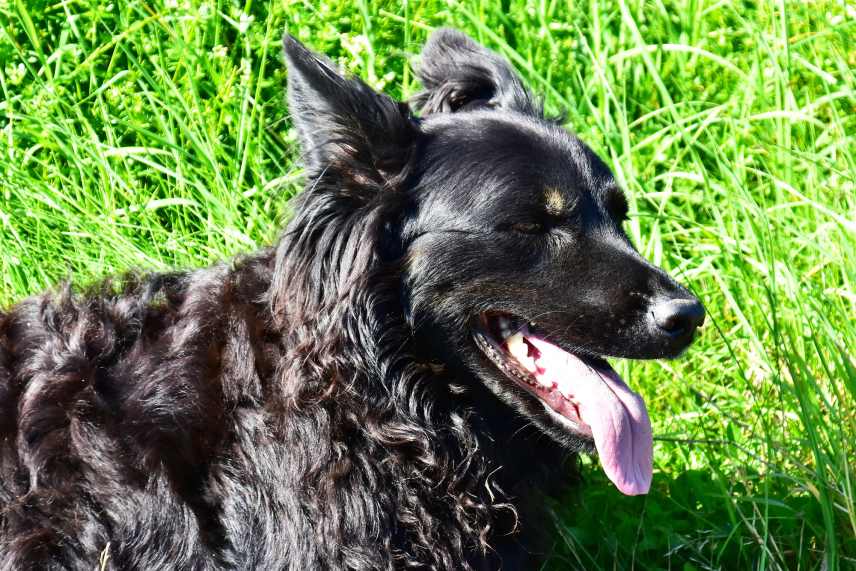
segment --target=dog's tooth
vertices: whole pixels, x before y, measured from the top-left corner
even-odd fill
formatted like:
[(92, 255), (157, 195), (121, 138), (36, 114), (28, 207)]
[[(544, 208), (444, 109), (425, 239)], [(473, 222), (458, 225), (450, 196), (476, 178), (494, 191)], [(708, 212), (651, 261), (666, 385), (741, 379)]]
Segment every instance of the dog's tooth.
[(530, 373), (535, 374), (537, 370), (534, 360), (530, 357), (527, 356), (525, 359), (520, 360), (521, 365)]
[(522, 334), (518, 332), (508, 337), (505, 342), (509, 352), (513, 356), (519, 361), (528, 357), (528, 347), (524, 340), (524, 338)]
[(506, 345), (509, 352), (522, 367), (531, 373), (535, 373), (537, 369), (533, 358), (528, 355), (529, 351), (529, 346), (525, 343), (523, 333), (517, 332), (506, 339)]
[(505, 339), (512, 335), (514, 332), (512, 329), (510, 319), (503, 317), (499, 317), (497, 321), (498, 321), (498, 325), (502, 338)]

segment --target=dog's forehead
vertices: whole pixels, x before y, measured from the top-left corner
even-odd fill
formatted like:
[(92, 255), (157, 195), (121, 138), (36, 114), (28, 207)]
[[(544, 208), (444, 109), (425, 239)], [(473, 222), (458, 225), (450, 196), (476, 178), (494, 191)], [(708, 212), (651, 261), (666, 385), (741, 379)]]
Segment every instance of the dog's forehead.
[(446, 116), (428, 123), (427, 130), (433, 137), (428, 159), (442, 166), (442, 173), (434, 172), (434, 178), (447, 177), (457, 184), (445, 184), (449, 191), (441, 193), (443, 202), (456, 209), (508, 209), (517, 206), (529, 208), (536, 206), (556, 215), (578, 202), (580, 197), (587, 195), (600, 202), (617, 189), (612, 173), (599, 157), (579, 139), (558, 125), (513, 114), (501, 114), (494, 112), (475, 112)]

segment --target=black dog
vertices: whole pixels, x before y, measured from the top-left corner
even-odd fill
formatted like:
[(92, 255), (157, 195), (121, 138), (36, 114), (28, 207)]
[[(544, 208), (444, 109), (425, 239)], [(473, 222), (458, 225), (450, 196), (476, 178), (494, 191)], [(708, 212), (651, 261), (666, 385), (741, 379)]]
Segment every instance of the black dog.
[(128, 277), (79, 294), (66, 290), (29, 299), (0, 315), (0, 565), (4, 569), (392, 569), (532, 569), (538, 548), (538, 495), (556, 490), (567, 478), (564, 457), (597, 448), (607, 474), (626, 494), (647, 492), (651, 477), (651, 431), (644, 405), (603, 360), (603, 356), (644, 359), (675, 356), (688, 346), (705, 313), (699, 301), (636, 253), (621, 228), (627, 204), (608, 169), (585, 145), (549, 120), (506, 62), (460, 33), (443, 29), (432, 36), (421, 58), (421, 117), (355, 79), (347, 79), (292, 38), (285, 38), (291, 112), (302, 141), (308, 181), (293, 218), (276, 247), (225, 265), (192, 272)]

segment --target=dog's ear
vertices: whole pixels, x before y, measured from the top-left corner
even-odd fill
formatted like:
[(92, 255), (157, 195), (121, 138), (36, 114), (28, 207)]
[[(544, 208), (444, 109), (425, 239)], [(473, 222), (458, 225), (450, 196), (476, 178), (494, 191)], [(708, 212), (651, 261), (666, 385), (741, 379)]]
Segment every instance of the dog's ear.
[(288, 98), (291, 117), (297, 129), (302, 146), (305, 164), (310, 178), (324, 175), (346, 178), (363, 185), (374, 183), (384, 186), (393, 185), (405, 169), (419, 131), (417, 124), (408, 106), (374, 91), (360, 79), (343, 76), (329, 60), (313, 53), (292, 36), (286, 34), (283, 41), (285, 59), (288, 70)]
[(478, 44), (468, 36), (456, 30), (441, 27), (433, 33), (423, 49), (417, 71), (424, 88), (414, 99), (422, 114), (445, 113), (481, 108), (488, 108), (513, 111), (537, 117), (543, 117), (543, 110), (506, 59)]

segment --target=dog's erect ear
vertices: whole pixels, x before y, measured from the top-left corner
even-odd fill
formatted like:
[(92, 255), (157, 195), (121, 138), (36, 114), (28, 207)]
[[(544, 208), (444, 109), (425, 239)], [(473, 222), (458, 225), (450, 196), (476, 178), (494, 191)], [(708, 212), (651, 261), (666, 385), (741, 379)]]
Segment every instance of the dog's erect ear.
[(374, 91), (359, 78), (345, 78), (329, 60), (314, 54), (287, 33), (283, 40), (285, 59), (288, 70), (288, 95), (290, 114), (299, 134), (303, 151), (305, 164), (310, 178), (325, 174), (350, 178), (361, 184), (373, 182), (382, 185), (393, 185), (406, 167), (419, 130), (408, 106)]
[(541, 106), (533, 97), (507, 60), (478, 44), (468, 36), (456, 30), (441, 27), (431, 35), (421, 54), (417, 72), (425, 90), (413, 99), (423, 114), (451, 112), (481, 108), (489, 108), (513, 111), (537, 117), (544, 115)]

